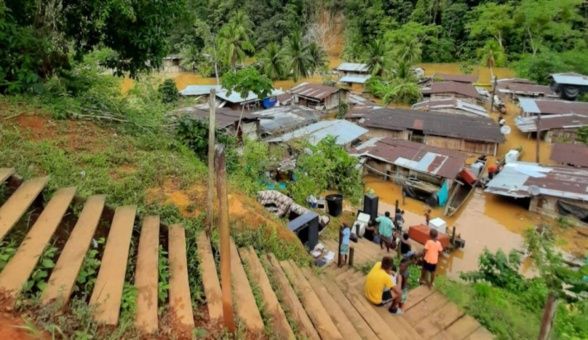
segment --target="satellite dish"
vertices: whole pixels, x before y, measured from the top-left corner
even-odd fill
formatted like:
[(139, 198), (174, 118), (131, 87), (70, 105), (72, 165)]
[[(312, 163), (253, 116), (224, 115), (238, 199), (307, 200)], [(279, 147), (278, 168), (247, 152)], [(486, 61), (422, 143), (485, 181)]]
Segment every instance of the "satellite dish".
[(535, 185), (531, 185), (529, 188), (529, 191), (532, 196), (536, 196), (540, 194), (540, 189), (539, 187)]
[(506, 135), (510, 134), (512, 129), (509, 126), (505, 125), (500, 128), (500, 132), (504, 135)]

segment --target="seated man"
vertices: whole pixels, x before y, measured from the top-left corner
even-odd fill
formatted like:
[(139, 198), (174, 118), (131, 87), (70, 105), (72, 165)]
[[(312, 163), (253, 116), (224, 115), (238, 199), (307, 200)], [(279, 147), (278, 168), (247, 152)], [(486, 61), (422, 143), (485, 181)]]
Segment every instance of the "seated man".
[(391, 257), (385, 256), (381, 262), (377, 262), (368, 274), (364, 286), (364, 293), (367, 299), (373, 304), (379, 306), (383, 306), (392, 301), (389, 311), (394, 314), (401, 314), (402, 312), (398, 306), (401, 299), (401, 294), (400, 287), (396, 285), (392, 277), (393, 273), (393, 262)]

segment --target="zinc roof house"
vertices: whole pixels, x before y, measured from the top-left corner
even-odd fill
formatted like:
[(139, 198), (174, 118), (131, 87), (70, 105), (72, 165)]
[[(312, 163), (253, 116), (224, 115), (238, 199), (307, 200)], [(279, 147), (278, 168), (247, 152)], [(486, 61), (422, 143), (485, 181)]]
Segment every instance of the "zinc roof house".
[(562, 215), (575, 216), (582, 222), (588, 222), (588, 169), (582, 169), (558, 166), (546, 166), (525, 162), (512, 162), (506, 164), (503, 168), (487, 185), (485, 191), (493, 194), (529, 200), (529, 210), (555, 218)]
[(229, 91), (220, 85), (190, 85), (178, 92), (183, 96), (209, 96), (212, 88), (216, 91), (216, 96), (221, 102), (220, 107), (230, 107), (231, 109), (240, 110), (241, 108), (250, 109), (259, 107), (263, 100), (267, 100), (271, 98), (275, 98), (284, 94), (284, 91), (280, 89), (275, 89), (269, 94), (268, 98), (259, 98), (255, 93), (251, 92), (245, 97), (242, 97), (238, 92), (232, 91), (229, 95)]
[[(232, 110), (225, 108), (217, 108), (215, 112), (215, 122), (216, 128), (225, 131), (226, 133), (240, 137), (244, 135), (251, 139), (259, 139), (259, 117), (248, 112), (244, 112)], [(196, 120), (203, 122), (208, 122), (209, 116), (209, 110), (206, 110), (195, 107), (186, 107), (178, 110), (174, 113), (181, 115), (186, 115)], [(239, 125), (239, 120), (241, 117), (241, 122)]]
[(331, 110), (337, 108), (340, 103), (346, 102), (347, 92), (336, 87), (318, 84), (305, 83), (297, 85), (288, 91), (292, 96), (292, 101), (293, 103), (321, 110)]
[(554, 144), (553, 143), (550, 159), (555, 162), (561, 165), (571, 166), (575, 167), (588, 168), (588, 145), (584, 144), (563, 144), (558, 143)]
[(371, 78), (368, 65), (363, 63), (356, 63), (342, 62), (336, 69), (339, 73), (341, 77), (339, 81), (343, 83), (358, 84), (365, 84), (366, 81)]
[(359, 123), (369, 129), (369, 137), (390, 137), (417, 142), (432, 146), (469, 153), (492, 155), (496, 155), (498, 144), (503, 142), (504, 138), (497, 123), (491, 119), (483, 117), (472, 117), (464, 115), (454, 115), (444, 112), (430, 111), (426, 112), (415, 110), (380, 108), (362, 108), (357, 111), (360, 116)]
[(273, 143), (289, 142), (290, 141), (304, 139), (315, 145), (325, 138), (329, 136), (335, 137), (337, 145), (349, 146), (358, 140), (368, 132), (366, 129), (353, 123), (343, 120), (324, 120), (318, 122), (274, 138), (268, 140), (268, 142)]
[(565, 99), (574, 100), (581, 94), (588, 91), (588, 76), (576, 73), (558, 73), (550, 75), (550, 86), (553, 91), (558, 94), (561, 98)]
[(435, 73), (432, 77), (433, 82), (434, 81), (448, 81), (473, 84), (477, 79), (477, 77), (472, 75), (455, 75), (449, 74)]
[(432, 100), (455, 98), (470, 102), (476, 104), (480, 100), (480, 96), (473, 84), (453, 81), (444, 81), (431, 83), (429, 87), (423, 87), (422, 92), (423, 96)]
[(543, 116), (558, 114), (575, 114), (588, 115), (588, 102), (575, 102), (562, 100), (544, 99), (523, 98), (519, 98), (519, 104), (523, 116), (533, 116), (539, 114)]
[(449, 99), (426, 100), (416, 103), (412, 106), (412, 109), (424, 111), (434, 111), (451, 113), (458, 114), (464, 114), (472, 116), (476, 116), (489, 117), (488, 113), (485, 108), (479, 105), (473, 104), (460, 99), (452, 98), (447, 98)]
[(557, 96), (553, 90), (548, 86), (544, 85), (540, 85), (528, 79), (509, 78), (507, 79), (501, 79), (497, 80), (496, 89), (498, 95), (514, 97), (551, 97), (556, 98)]
[(575, 140), (578, 129), (588, 126), (588, 115), (580, 114), (570, 113), (568, 114), (559, 114), (543, 116), (541, 117), (540, 122), (537, 116), (532, 116), (526, 117), (520, 116), (515, 118), (515, 124), (522, 133), (534, 134), (538, 131), (542, 134), (541, 138), (548, 142), (561, 141), (559, 142), (571, 141)]
[(274, 137), (294, 130), (317, 122), (320, 117), (320, 112), (316, 110), (302, 106), (294, 105), (290, 105), (286, 106), (278, 106), (268, 109), (254, 112), (252, 113), (260, 119), (260, 133), (262, 138)]

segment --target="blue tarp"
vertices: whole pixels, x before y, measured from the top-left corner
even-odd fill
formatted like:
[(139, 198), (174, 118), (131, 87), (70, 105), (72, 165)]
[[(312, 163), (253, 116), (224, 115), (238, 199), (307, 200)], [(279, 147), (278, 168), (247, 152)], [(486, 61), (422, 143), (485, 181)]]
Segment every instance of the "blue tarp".
[(448, 198), (449, 190), (448, 186), (447, 181), (444, 181), (440, 189), (437, 194), (439, 205), (440, 206), (445, 206), (445, 205), (447, 202)]

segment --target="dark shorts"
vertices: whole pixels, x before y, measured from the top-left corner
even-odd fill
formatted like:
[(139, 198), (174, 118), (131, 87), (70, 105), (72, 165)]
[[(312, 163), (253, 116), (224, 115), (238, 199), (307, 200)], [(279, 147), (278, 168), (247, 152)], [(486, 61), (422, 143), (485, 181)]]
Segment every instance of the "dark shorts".
[(436, 270), (436, 264), (431, 264), (425, 261), (424, 261), (422, 265), (424, 270), (430, 272), (434, 273)]
[(392, 290), (387, 290), (383, 292), (382, 297), (382, 302), (377, 306), (382, 306), (386, 304), (392, 300), (393, 298), (391, 291)]

